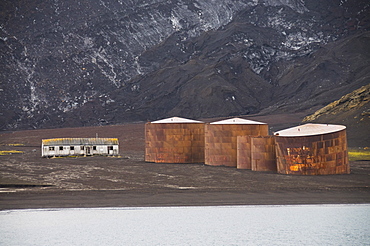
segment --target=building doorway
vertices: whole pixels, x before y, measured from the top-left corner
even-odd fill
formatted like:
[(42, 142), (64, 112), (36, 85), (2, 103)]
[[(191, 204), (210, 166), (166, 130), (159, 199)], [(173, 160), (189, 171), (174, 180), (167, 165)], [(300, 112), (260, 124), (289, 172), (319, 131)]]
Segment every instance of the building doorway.
[(91, 146), (86, 146), (85, 151), (85, 155), (88, 156), (92, 155), (92, 153)]

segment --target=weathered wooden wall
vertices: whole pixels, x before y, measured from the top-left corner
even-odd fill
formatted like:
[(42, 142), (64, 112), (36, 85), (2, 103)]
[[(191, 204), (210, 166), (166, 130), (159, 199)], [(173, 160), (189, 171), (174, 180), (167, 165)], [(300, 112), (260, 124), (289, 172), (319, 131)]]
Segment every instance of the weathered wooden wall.
[(263, 136), (268, 135), (268, 124), (205, 124), (205, 164), (209, 165), (220, 166), (224, 166), (237, 167), (237, 137), (250, 135), (257, 136)]
[(350, 169), (348, 156), (346, 130), (340, 131), (321, 135), (309, 136), (289, 137), (275, 136), (276, 147), (277, 167), (278, 173), (285, 174), (318, 175), (333, 174), (350, 174)]
[(145, 162), (168, 163), (204, 163), (204, 123), (199, 123), (146, 123), (145, 128)]
[(259, 136), (257, 137), (251, 137), (250, 146), (251, 144), (251, 167), (252, 171), (271, 171), (276, 172), (277, 170), (276, 158), (275, 147), (275, 141), (274, 136)]

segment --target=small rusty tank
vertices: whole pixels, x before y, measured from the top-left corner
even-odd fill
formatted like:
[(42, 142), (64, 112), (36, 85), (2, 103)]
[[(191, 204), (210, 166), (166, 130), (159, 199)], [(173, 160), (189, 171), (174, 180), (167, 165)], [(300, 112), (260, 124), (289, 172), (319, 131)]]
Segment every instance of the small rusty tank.
[(251, 167), (252, 171), (268, 171), (277, 172), (276, 156), (275, 149), (275, 141), (274, 136), (259, 136), (253, 137), (252, 135), (251, 140)]

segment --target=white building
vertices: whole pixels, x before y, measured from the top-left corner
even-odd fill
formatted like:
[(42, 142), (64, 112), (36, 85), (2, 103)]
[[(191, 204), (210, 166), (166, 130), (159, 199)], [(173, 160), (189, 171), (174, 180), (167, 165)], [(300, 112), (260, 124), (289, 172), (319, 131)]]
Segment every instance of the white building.
[(105, 155), (114, 156), (119, 154), (119, 143), (117, 138), (56, 138), (52, 139), (42, 139), (42, 157), (67, 156), (77, 156), (81, 155), (85, 156), (98, 155)]

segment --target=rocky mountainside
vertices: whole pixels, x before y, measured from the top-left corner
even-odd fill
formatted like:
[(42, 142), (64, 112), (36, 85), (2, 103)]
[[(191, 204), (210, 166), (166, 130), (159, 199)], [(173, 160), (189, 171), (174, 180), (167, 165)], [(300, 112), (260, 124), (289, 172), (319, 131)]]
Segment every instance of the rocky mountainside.
[(363, 147), (370, 147), (370, 83), (344, 96), (321, 109), (316, 111), (315, 113), (304, 118), (303, 122), (331, 123), (347, 125), (348, 139), (352, 146)]
[(368, 83), (370, 54), (369, 46), (370, 2), (357, 0), (331, 0), (327, 1), (311, 0), (169, 0), (102, 0), (98, 1), (78, 0), (53, 1), (3, 0), (0, 5), (0, 129), (11, 129), (98, 125), (141, 120), (151, 120), (174, 115), (193, 118), (307, 110), (311, 112)]

